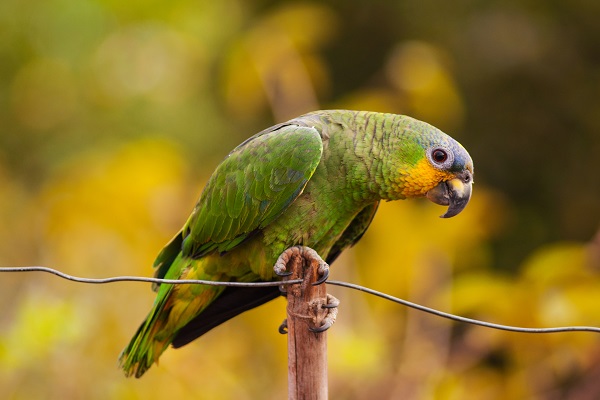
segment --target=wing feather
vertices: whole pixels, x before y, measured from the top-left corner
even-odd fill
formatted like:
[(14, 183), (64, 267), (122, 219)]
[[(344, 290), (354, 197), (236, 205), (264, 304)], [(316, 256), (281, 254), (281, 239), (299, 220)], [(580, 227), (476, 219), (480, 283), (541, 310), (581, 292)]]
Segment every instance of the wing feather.
[(271, 130), (263, 131), (234, 149), (217, 168), (207, 184), (192, 214), (183, 229), (183, 256), (201, 257), (211, 251), (223, 252), (242, 242), (249, 234), (266, 226), (278, 217), (301, 193), (320, 161), (323, 148), (322, 140), (317, 129), (293, 125), (280, 125)]

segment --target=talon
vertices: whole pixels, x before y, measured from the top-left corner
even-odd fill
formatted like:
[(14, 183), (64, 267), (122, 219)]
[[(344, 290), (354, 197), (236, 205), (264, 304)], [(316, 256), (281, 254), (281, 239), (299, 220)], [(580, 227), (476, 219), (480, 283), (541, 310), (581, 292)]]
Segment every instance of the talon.
[(277, 287), (279, 288), (279, 290), (281, 294), (281, 295), (286, 296), (287, 294), (287, 289), (285, 285), (281, 285)]
[(321, 277), (311, 285), (316, 286), (322, 284), (328, 280), (330, 270), (328, 264), (324, 262), (321, 262), (318, 268), (318, 272), (321, 276)]
[(325, 309), (333, 309), (338, 307), (340, 303), (340, 302), (337, 298), (330, 294), (327, 294), (327, 304), (323, 304), (321, 307)]
[(278, 332), (283, 335), (287, 334), (288, 332), (287, 327), (288, 329), (287, 323), (287, 319), (284, 319), (284, 320), (280, 325), (278, 329)]
[(333, 324), (334, 323), (330, 321), (326, 321), (323, 325), (317, 328), (309, 327), (308, 330), (314, 333), (320, 333), (325, 331), (329, 329)]
[(282, 260), (281, 257), (280, 258), (276, 263), (274, 266), (274, 271), (276, 275), (282, 277), (286, 277), (290, 276), (294, 272), (290, 271), (286, 271), (287, 267), (287, 264), (288, 260)]
[(327, 316), (323, 319), (321, 327), (309, 327), (310, 332), (319, 333), (323, 332), (332, 327), (336, 320), (338, 311), (338, 307), (340, 303), (339, 300), (330, 294), (327, 294), (327, 304), (321, 305), (321, 308), (328, 309)]

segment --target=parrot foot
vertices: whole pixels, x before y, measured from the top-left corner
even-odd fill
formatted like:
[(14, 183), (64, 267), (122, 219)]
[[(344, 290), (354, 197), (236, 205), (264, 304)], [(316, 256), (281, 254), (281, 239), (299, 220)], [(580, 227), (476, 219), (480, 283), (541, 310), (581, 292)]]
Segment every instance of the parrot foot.
[(287, 266), (290, 261), (295, 257), (301, 257), (301, 246), (294, 246), (285, 250), (278, 258), (273, 268), (276, 275), (282, 277), (287, 277), (292, 275), (293, 271), (287, 271)]
[(331, 294), (327, 294), (327, 304), (323, 304), (321, 307), (328, 310), (327, 316), (322, 320), (322, 326), (314, 328), (310, 327), (309, 329), (311, 332), (318, 333), (324, 332), (333, 326), (336, 320), (338, 312), (338, 308), (340, 301)]
[(329, 276), (330, 270), (329, 265), (324, 261), (317, 255), (318, 259), (316, 260), (319, 262), (318, 271), (320, 278), (313, 283), (311, 285), (316, 286), (326, 282)]
[(292, 259), (298, 257), (303, 257), (312, 261), (316, 261), (318, 264), (318, 273), (320, 278), (312, 284), (315, 285), (319, 285), (325, 282), (329, 276), (329, 266), (319, 255), (316, 251), (311, 248), (304, 246), (294, 246), (285, 250), (278, 258), (274, 266), (274, 271), (277, 276), (286, 277), (293, 275), (291, 271), (287, 272), (287, 266)]
[(287, 319), (284, 319), (280, 326), (279, 325), (278, 332), (283, 335), (284, 335), (288, 333), (288, 330)]

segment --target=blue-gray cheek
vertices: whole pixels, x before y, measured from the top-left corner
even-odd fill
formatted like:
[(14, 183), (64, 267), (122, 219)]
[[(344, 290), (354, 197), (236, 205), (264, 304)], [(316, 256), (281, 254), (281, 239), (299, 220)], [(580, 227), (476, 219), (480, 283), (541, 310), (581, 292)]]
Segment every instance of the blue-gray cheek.
[(450, 170), (453, 172), (459, 172), (463, 170), (468, 163), (470, 159), (467, 153), (461, 148), (457, 146), (456, 146), (452, 149), (454, 152), (454, 161)]

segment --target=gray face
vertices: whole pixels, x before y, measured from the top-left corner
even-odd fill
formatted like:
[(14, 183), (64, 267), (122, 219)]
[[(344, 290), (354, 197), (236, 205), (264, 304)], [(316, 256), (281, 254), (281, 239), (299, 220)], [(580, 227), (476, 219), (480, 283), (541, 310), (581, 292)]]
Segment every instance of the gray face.
[(427, 156), (431, 164), (435, 167), (441, 170), (451, 172), (455, 175), (455, 178), (441, 183), (427, 193), (427, 198), (437, 204), (449, 206), (447, 212), (440, 217), (449, 218), (460, 213), (466, 206), (470, 200), (473, 181), (473, 163), (467, 151), (456, 141), (449, 137), (448, 141), (442, 145), (432, 145), (426, 151)]

